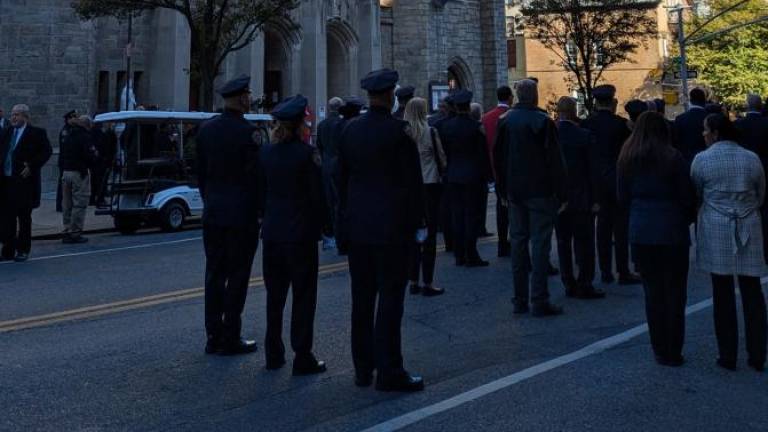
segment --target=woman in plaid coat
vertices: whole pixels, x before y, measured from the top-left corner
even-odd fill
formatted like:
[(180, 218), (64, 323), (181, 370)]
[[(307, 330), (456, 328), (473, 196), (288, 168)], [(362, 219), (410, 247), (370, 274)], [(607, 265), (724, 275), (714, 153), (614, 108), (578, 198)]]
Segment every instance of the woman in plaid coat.
[(736, 141), (738, 135), (733, 125), (727, 117), (721, 114), (712, 114), (705, 119), (704, 136), (708, 146), (707, 150), (697, 155), (692, 164), (691, 176), (701, 202), (698, 218), (697, 235), (697, 264), (702, 270), (711, 273), (713, 288), (714, 318), (720, 356), (717, 362), (721, 367), (732, 370), (736, 369), (738, 334), (735, 299), (734, 277), (738, 278), (745, 318), (747, 348), (750, 366), (757, 370), (762, 370), (766, 359), (766, 308), (760, 280), (766, 273), (760, 210), (765, 194), (765, 176), (760, 160), (757, 155), (739, 146)]

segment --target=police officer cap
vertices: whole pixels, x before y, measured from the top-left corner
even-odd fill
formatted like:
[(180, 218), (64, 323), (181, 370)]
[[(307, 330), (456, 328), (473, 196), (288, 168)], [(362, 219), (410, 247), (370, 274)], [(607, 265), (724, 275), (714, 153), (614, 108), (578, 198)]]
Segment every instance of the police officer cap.
[(238, 77), (231, 80), (225, 84), (219, 89), (219, 93), (222, 97), (227, 98), (237, 96), (241, 94), (245, 93), (249, 91), (250, 83), (251, 79), (250, 76), (243, 74)]
[(638, 119), (639, 115), (649, 110), (648, 104), (644, 101), (637, 99), (633, 99), (635, 100), (631, 100), (625, 104), (625, 110), (629, 115), (633, 119)]
[(398, 99), (409, 98), (413, 98), (415, 93), (415, 87), (411, 86), (400, 87), (396, 92), (396, 96)]
[(344, 101), (344, 107), (355, 108), (362, 108), (365, 104), (365, 103), (360, 97), (354, 96), (348, 96), (343, 99)]
[(459, 105), (467, 104), (471, 103), (473, 97), (473, 93), (467, 90), (462, 89), (455, 92), (452, 96), (453, 103)]
[(387, 68), (370, 72), (366, 77), (361, 80), (361, 88), (371, 93), (383, 93), (392, 89), (396, 86), (399, 76), (398, 72)]
[(293, 97), (286, 99), (277, 105), (271, 112), (272, 117), (280, 121), (301, 120), (305, 115), (306, 108), (308, 104), (307, 98), (299, 94)]
[(616, 94), (616, 87), (612, 85), (601, 85), (593, 88), (593, 95), (596, 100), (603, 101), (609, 101), (613, 100)]

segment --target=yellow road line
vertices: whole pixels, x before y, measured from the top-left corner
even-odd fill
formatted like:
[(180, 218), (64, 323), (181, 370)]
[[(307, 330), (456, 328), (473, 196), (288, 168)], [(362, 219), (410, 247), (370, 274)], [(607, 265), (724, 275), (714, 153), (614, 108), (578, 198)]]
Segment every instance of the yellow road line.
[[(58, 312), (4, 321), (0, 321), (0, 333), (6, 333), (52, 325), (57, 323), (87, 319), (102, 316), (154, 306), (199, 298), (204, 296), (204, 287), (178, 290), (165, 293), (91, 306), (84, 307)], [(322, 266), (319, 269), (319, 275), (324, 275), (348, 269), (348, 263), (346, 261)], [(259, 276), (250, 279), (249, 287), (259, 287), (264, 285), (263, 277)], [(479, 243), (489, 243), (497, 240), (497, 236), (480, 239)], [(445, 246), (439, 246), (438, 251), (445, 251)]]

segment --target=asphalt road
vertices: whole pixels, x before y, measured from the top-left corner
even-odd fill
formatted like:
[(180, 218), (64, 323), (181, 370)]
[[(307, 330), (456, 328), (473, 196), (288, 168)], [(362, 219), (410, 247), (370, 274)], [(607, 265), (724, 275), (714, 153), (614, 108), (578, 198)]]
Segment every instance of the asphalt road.
[[(595, 301), (565, 300), (558, 277), (549, 279), (553, 300), (566, 306), (565, 316), (545, 319), (511, 315), (511, 277), (508, 259), (495, 259), (495, 244), (483, 242), (480, 253), (493, 262), (485, 269), (455, 268), (451, 257), (442, 252), (438, 260), (438, 282), (448, 293), (436, 298), (407, 296), (403, 335), (406, 368), (425, 377), (427, 390), (413, 395), (388, 394), (354, 387), (349, 349), (350, 284), (344, 261), (330, 253), (322, 253), (323, 275), (320, 282), (315, 344), (318, 357), (328, 362), (329, 371), (321, 376), (292, 378), (289, 367), (277, 372), (265, 371), (263, 353), (233, 358), (203, 355), (202, 288), (203, 255), (199, 229), (172, 234), (151, 233), (128, 237), (111, 234), (94, 236), (88, 245), (64, 245), (51, 241), (35, 242), (32, 261), (22, 264), (0, 264), (0, 431), (142, 431), (147, 430), (350, 431), (373, 430), (439, 431), (768, 431), (768, 376), (747, 368), (743, 357), (735, 374), (715, 367), (716, 349), (709, 304), (710, 286), (706, 276), (692, 272), (689, 287), (689, 311), (684, 368), (660, 368), (653, 360), (644, 323), (642, 288), (607, 285), (608, 299)], [(258, 255), (244, 319), (244, 335), (261, 341), (264, 333), (265, 294), (259, 278), (261, 271)]]

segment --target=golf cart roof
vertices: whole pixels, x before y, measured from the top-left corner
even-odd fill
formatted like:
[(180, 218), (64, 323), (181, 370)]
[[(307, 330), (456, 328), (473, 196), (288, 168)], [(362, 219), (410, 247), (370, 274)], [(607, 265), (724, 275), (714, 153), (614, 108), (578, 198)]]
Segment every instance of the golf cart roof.
[[(212, 118), (219, 115), (219, 113), (193, 112), (157, 111), (121, 111), (101, 114), (96, 116), (94, 120), (95, 123), (115, 122), (129, 122), (154, 123), (166, 121), (201, 122)], [(246, 114), (245, 119), (252, 122), (257, 121), (273, 121), (272, 117), (267, 114)]]

